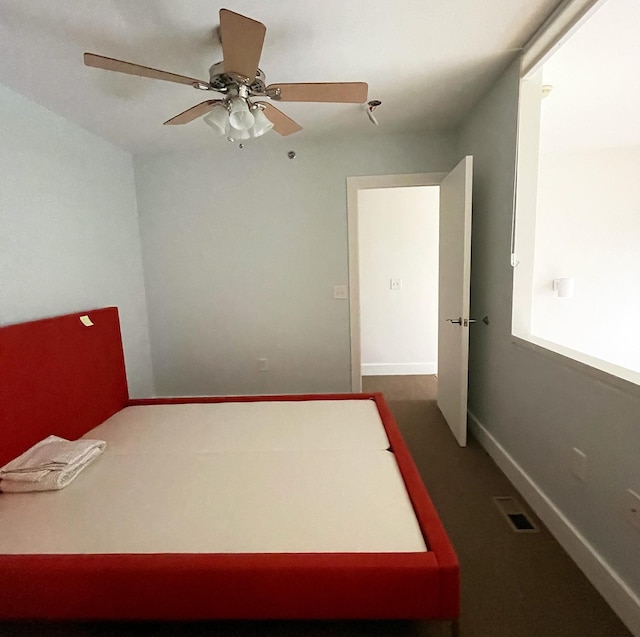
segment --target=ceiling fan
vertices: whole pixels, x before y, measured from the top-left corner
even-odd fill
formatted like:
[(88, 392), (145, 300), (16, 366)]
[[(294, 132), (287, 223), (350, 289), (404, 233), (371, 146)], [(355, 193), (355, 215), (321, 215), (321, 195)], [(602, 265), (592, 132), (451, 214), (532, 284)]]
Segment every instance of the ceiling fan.
[(91, 53), (84, 53), (84, 65), (112, 71), (189, 85), (199, 90), (219, 92), (224, 96), (220, 99), (210, 99), (194, 106), (164, 122), (165, 125), (182, 125), (204, 116), (205, 122), (232, 141), (258, 137), (272, 128), (282, 136), (298, 132), (302, 127), (269, 102), (260, 100), (264, 98), (282, 102), (304, 102), (365, 103), (369, 86), (365, 82), (298, 83), (265, 84), (265, 75), (258, 67), (266, 32), (264, 24), (226, 9), (221, 9), (219, 33), (222, 45), (223, 61), (213, 64), (209, 70), (209, 82)]

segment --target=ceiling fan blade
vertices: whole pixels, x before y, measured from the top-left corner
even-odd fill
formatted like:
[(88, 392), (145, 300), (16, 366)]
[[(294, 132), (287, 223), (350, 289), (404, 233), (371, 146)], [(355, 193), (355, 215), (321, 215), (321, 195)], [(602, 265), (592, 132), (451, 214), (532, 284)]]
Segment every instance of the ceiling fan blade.
[(286, 136), (299, 131), (303, 128), (297, 123), (271, 104), (266, 102), (257, 102), (264, 107), (264, 114), (274, 125), (273, 131), (274, 130), (282, 136)]
[(210, 83), (196, 79), (131, 63), (95, 54), (84, 52), (84, 64), (88, 66), (128, 74), (162, 80), (189, 85), (199, 84), (207, 87)]
[(281, 101), (304, 102), (360, 103), (364, 103), (367, 99), (368, 87), (366, 82), (339, 82), (337, 83), (300, 83), (272, 84), (267, 87), (267, 92), (280, 88), (280, 97), (273, 98)]
[(247, 78), (252, 82), (256, 77), (266, 31), (265, 25), (259, 22), (226, 9), (220, 9), (220, 35), (223, 52), (224, 68), (226, 73), (235, 73)]
[(164, 125), (180, 125), (188, 123), (208, 113), (216, 104), (223, 103), (223, 100), (208, 100), (190, 108), (168, 120), (164, 122)]

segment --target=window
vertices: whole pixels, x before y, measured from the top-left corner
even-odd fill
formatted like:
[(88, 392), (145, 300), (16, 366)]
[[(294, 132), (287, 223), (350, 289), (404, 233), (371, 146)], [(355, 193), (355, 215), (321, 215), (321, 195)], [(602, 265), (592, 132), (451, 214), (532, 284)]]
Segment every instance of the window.
[(640, 73), (640, 4), (635, 0), (609, 0), (599, 3), (594, 12), (538, 66), (521, 78), (518, 165), (514, 243), (513, 336), (640, 385), (640, 331), (636, 323), (640, 315), (640, 117)]

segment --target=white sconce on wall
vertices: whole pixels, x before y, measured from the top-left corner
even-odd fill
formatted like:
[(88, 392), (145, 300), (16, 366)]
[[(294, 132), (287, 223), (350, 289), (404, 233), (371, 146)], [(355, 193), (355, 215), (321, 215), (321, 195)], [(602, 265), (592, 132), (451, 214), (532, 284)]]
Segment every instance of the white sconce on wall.
[(575, 279), (572, 277), (562, 277), (564, 278), (553, 279), (553, 289), (556, 293), (556, 296), (560, 298), (573, 298), (574, 294), (575, 286)]

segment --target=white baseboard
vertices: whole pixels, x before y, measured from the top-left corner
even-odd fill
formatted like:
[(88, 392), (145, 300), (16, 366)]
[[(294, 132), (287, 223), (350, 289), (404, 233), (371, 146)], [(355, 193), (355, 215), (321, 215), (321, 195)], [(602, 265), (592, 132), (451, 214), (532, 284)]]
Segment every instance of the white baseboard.
[(557, 507), (472, 413), (468, 412), (470, 430), (474, 436), (514, 485), (561, 545), (635, 636), (640, 637), (640, 599)]
[(433, 375), (437, 373), (437, 362), (428, 362), (426, 363), (388, 364), (361, 364), (361, 372), (362, 376), (393, 375)]

